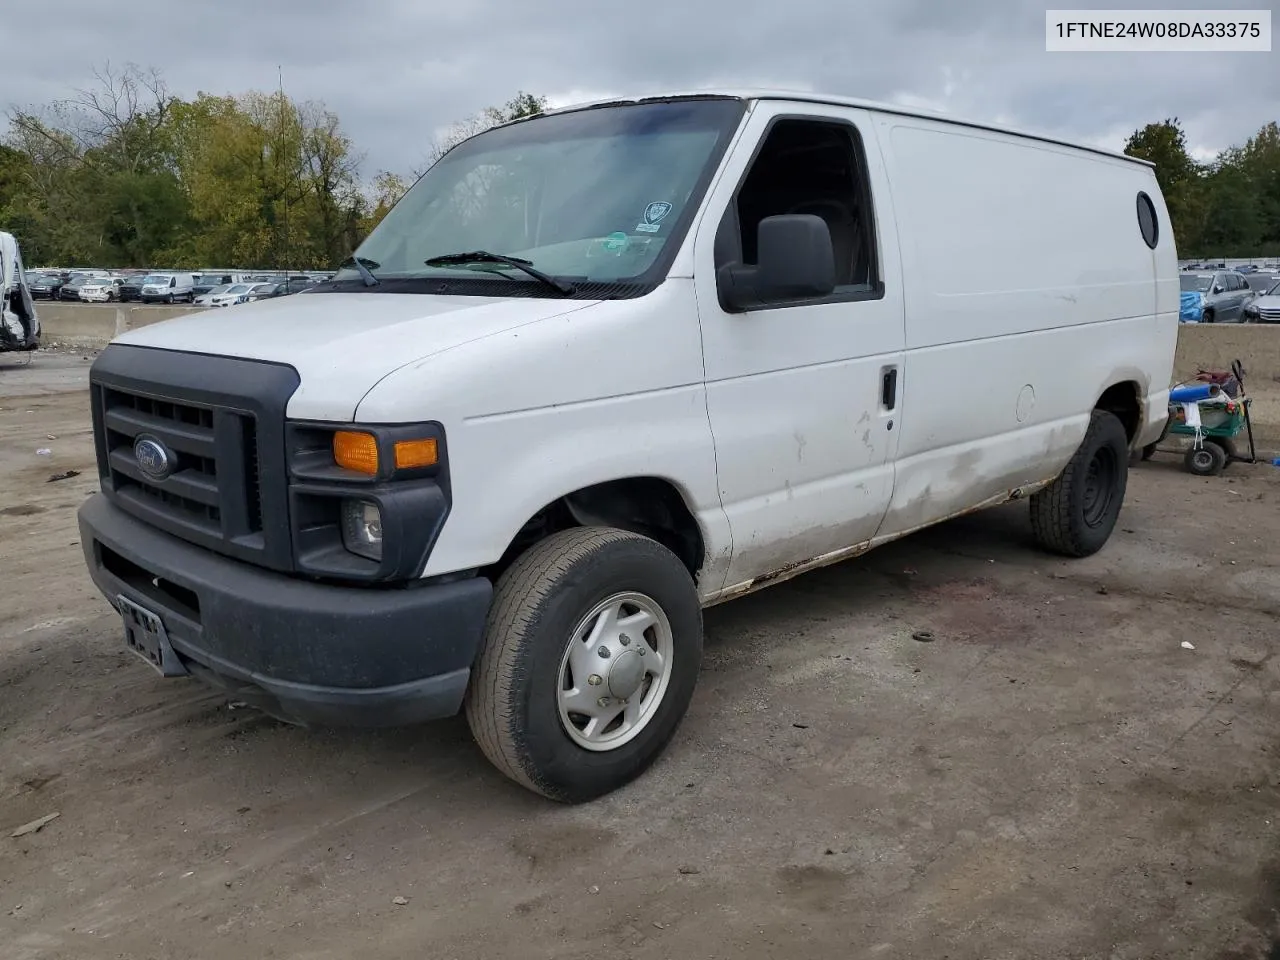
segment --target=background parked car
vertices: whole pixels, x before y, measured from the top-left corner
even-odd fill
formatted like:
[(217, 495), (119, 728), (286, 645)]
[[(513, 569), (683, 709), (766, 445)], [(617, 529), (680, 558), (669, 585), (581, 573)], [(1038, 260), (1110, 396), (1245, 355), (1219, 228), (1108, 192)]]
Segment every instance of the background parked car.
[(219, 293), (211, 294), (208, 298), (208, 305), (214, 307), (225, 307), (239, 303), (246, 302), (252, 285), (246, 284), (232, 284), (224, 287)]
[(1234, 271), (1219, 271), (1212, 273), (1183, 273), (1180, 278), (1182, 291), (1200, 293), (1202, 304), (1202, 322), (1209, 323), (1243, 322), (1243, 308), (1254, 296), (1243, 276)]
[(124, 278), (117, 292), (121, 302), (140, 301), (142, 284), (145, 275), (135, 275)]
[(229, 285), (233, 282), (233, 277), (229, 274), (201, 274), (193, 288), (197, 300), (204, 295), (210, 293), (214, 288)]
[(314, 282), (308, 277), (290, 277), (277, 283), (272, 296), (282, 296), (289, 295), (300, 292), (314, 285)]
[(1246, 277), (1246, 281), (1253, 292), (1258, 296), (1263, 295), (1280, 280), (1280, 274), (1270, 271), (1253, 273)]
[(118, 299), (119, 289), (123, 282), (123, 278), (115, 277), (93, 277), (84, 279), (79, 288), (79, 298), (86, 302), (112, 302)]
[(253, 302), (258, 300), (272, 298), (275, 294), (274, 292), (280, 284), (273, 282), (260, 282), (251, 284), (247, 296), (247, 302)]
[(59, 293), (64, 281), (60, 275), (52, 273), (40, 273), (30, 282), (29, 287), (33, 298), (54, 300), (59, 299)]
[(59, 289), (58, 299), (65, 301), (79, 301), (81, 296), (79, 294), (81, 285), (92, 278), (87, 275), (79, 273), (73, 273)]
[(1280, 323), (1280, 280), (1276, 280), (1273, 285), (1245, 307), (1244, 312), (1244, 322), (1259, 323)]
[(209, 307), (213, 306), (213, 299), (225, 293), (232, 284), (220, 284), (222, 285), (216, 286), (202, 294), (197, 295), (193, 303), (198, 306)]

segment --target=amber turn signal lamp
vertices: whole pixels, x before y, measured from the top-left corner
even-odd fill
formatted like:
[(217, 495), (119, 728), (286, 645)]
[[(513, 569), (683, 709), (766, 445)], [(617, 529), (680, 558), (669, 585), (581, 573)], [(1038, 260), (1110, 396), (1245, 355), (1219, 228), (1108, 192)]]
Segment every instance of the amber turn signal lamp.
[(372, 476), (377, 476), (379, 464), (377, 443), (375, 437), (368, 433), (348, 431), (339, 431), (334, 433), (332, 446), (334, 459), (338, 466)]

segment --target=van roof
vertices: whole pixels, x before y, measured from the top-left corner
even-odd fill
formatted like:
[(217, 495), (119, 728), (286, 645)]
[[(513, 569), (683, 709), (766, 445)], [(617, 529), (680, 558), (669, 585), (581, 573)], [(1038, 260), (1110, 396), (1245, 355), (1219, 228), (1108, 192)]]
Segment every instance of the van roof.
[(1155, 165), (1145, 160), (1129, 156), (1121, 152), (1047, 135), (910, 107), (855, 98), (801, 91), (774, 89), (716, 89), (710, 90), (677, 92), (629, 97), (616, 97), (572, 105), (545, 111), (548, 115), (621, 104), (655, 102), (684, 99), (727, 98), (747, 101), (776, 100), (834, 105), (926, 119), (991, 131), (1068, 147), (1149, 167)]

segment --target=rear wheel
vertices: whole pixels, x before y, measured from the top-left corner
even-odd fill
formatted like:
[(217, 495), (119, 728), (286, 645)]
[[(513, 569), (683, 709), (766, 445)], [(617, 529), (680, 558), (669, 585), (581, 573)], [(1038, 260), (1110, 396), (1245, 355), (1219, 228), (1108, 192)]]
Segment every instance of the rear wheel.
[(1037, 541), (1046, 549), (1065, 556), (1082, 557), (1096, 553), (1108, 540), (1118, 518), (1126, 490), (1129, 454), (1127, 434), (1117, 417), (1106, 411), (1094, 410), (1084, 439), (1061, 475), (1049, 486), (1031, 497), (1030, 506), (1032, 526)]
[(701, 659), (702, 625), (700, 605), (692, 577), (675, 555), (650, 538), (611, 528), (595, 527), (562, 531), (533, 546), (502, 575), (496, 586), (482, 649), (466, 699), (466, 715), (474, 737), (489, 760), (507, 776), (531, 790), (558, 801), (576, 803), (599, 797), (632, 781), (656, 759), (675, 732), (691, 700)]

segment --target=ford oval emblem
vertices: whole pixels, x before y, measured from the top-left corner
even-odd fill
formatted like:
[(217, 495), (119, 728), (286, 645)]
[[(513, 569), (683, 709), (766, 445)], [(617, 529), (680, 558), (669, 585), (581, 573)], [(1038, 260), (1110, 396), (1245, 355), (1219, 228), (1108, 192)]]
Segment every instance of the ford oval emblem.
[(134, 457), (142, 473), (153, 480), (160, 481), (170, 476), (173, 470), (173, 459), (162, 443), (150, 436), (138, 436), (135, 441), (133, 448)]

